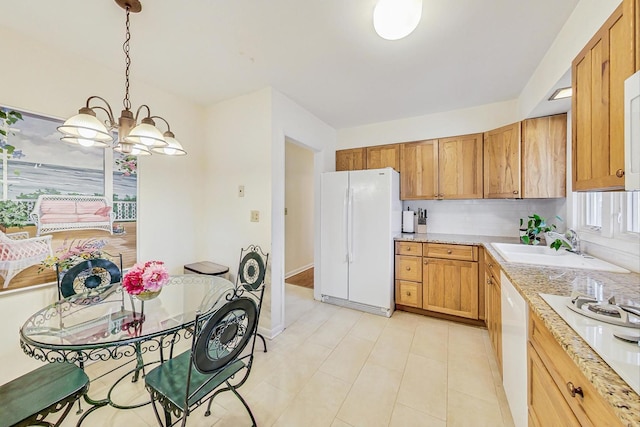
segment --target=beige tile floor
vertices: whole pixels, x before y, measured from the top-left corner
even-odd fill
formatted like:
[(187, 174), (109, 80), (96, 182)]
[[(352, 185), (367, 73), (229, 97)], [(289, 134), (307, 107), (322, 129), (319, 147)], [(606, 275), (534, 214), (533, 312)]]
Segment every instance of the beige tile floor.
[[(286, 330), (268, 343), (268, 353), (257, 351), (254, 366), (248, 381), (239, 391), (246, 398), (260, 426), (326, 426), (330, 427), (381, 426), (403, 427), (420, 426), (514, 426), (512, 421), (486, 330), (398, 311), (390, 319), (314, 301), (312, 289), (286, 285)], [(210, 417), (204, 417), (204, 408), (197, 409), (188, 419), (188, 426), (250, 426), (250, 418), (236, 398), (227, 394), (217, 397)], [(147, 405), (134, 410), (118, 410), (108, 407), (98, 409), (85, 420), (83, 426), (157, 426), (151, 406)], [(114, 399), (121, 402), (140, 402), (148, 397), (142, 380), (134, 384), (127, 379), (115, 390)], [(90, 395), (100, 395), (120, 372), (92, 381)], [(87, 367), (87, 371), (92, 378), (108, 368), (108, 361)], [(78, 418), (74, 409), (62, 426), (74, 426)]]

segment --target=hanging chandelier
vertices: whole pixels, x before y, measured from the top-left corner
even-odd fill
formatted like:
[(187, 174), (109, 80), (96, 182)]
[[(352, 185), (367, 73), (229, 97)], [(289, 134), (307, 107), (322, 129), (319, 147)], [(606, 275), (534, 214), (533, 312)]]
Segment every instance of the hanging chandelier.
[[(85, 106), (80, 109), (78, 114), (66, 120), (58, 129), (63, 134), (62, 141), (67, 143), (88, 147), (111, 148), (115, 151), (125, 154), (138, 155), (149, 155), (153, 152), (168, 155), (183, 155), (187, 153), (171, 131), (169, 123), (163, 117), (151, 115), (150, 107), (144, 104), (139, 107), (134, 115), (131, 109), (131, 103), (129, 97), (129, 74), (131, 62), (129, 51), (129, 43), (131, 38), (130, 27), (130, 13), (138, 13), (143, 9), (139, 0), (115, 0), (116, 3), (126, 11), (126, 36), (123, 45), (123, 50), (125, 54), (125, 95), (123, 101), (124, 108), (117, 122), (109, 104), (105, 99), (98, 96), (92, 96), (87, 99)], [(96, 110), (100, 110), (108, 116), (104, 123), (96, 117)], [(155, 120), (160, 120), (166, 125), (167, 131), (161, 132), (156, 126)], [(112, 132), (116, 128), (118, 132), (117, 142), (113, 139)], [(138, 119), (141, 113), (146, 114), (138, 125)]]

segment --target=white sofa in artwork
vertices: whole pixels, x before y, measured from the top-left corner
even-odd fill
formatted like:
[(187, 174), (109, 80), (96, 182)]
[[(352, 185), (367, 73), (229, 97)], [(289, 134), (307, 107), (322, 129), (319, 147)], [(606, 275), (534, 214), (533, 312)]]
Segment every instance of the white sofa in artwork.
[(30, 238), (28, 232), (7, 233), (0, 232), (0, 274), (4, 279), (4, 288), (8, 287), (10, 280), (23, 270), (33, 265), (37, 265), (49, 256), (53, 255), (51, 244), (52, 236), (46, 236)]
[(29, 218), (37, 226), (37, 236), (43, 234), (64, 231), (91, 229), (103, 230), (113, 234), (113, 221), (114, 215), (107, 199), (101, 196), (69, 195), (40, 195)]

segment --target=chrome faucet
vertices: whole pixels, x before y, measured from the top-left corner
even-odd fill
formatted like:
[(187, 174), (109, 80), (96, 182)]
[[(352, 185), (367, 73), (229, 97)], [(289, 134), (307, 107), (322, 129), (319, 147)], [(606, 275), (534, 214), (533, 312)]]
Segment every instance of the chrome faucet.
[(565, 235), (569, 240), (571, 247), (570, 251), (575, 253), (577, 254), (581, 254), (580, 247), (580, 239), (577, 232), (573, 229), (569, 229), (565, 234)]
[(546, 233), (549, 238), (553, 238), (561, 240), (568, 249), (566, 250), (577, 254), (581, 254), (580, 249), (580, 240), (577, 232), (573, 229), (569, 229), (565, 234), (562, 234), (554, 231), (550, 231)]

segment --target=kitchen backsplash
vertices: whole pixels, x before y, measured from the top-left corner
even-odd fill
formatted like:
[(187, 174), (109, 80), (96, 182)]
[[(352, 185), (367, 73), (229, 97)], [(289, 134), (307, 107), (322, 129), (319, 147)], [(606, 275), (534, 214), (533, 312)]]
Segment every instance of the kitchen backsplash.
[(445, 200), (403, 201), (403, 209), (416, 211), (420, 208), (427, 210), (427, 232), (476, 235), (507, 236), (515, 237), (519, 236), (519, 219), (524, 218), (531, 214), (536, 213), (548, 219), (548, 221), (557, 225), (560, 232), (566, 229), (565, 224), (557, 219), (556, 215), (565, 220), (566, 216), (566, 199), (531, 199), (521, 200), (499, 199), (465, 200)]

